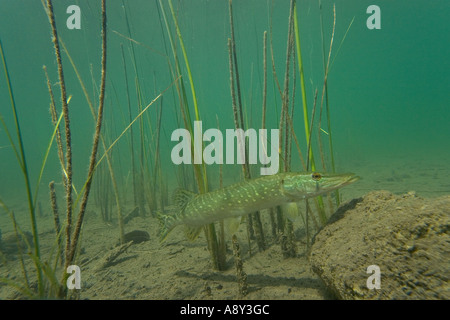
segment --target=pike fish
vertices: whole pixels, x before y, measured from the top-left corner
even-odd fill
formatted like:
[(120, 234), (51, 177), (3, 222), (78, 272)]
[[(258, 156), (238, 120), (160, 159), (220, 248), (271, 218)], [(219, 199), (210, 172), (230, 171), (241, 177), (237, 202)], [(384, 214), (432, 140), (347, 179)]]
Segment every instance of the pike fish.
[(208, 193), (198, 194), (179, 188), (174, 194), (174, 198), (176, 209), (173, 215), (158, 213), (157, 216), (160, 222), (160, 242), (164, 241), (170, 232), (178, 225), (183, 225), (187, 226), (186, 235), (190, 240), (194, 240), (199, 234), (203, 226), (223, 219), (239, 217), (263, 209), (298, 202), (305, 199), (315, 197), (346, 186), (360, 179), (352, 173), (336, 174), (313, 172), (288, 172), (268, 175), (234, 184)]

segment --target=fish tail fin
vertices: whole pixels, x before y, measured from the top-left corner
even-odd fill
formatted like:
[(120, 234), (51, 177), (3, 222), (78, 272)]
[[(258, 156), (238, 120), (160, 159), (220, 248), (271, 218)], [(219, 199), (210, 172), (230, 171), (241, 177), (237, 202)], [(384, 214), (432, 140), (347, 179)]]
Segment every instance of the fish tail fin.
[(169, 215), (161, 213), (162, 212), (157, 212), (156, 215), (159, 221), (160, 227), (159, 234), (159, 238), (161, 243), (164, 242), (168, 235), (172, 230), (175, 226), (176, 219), (173, 215)]

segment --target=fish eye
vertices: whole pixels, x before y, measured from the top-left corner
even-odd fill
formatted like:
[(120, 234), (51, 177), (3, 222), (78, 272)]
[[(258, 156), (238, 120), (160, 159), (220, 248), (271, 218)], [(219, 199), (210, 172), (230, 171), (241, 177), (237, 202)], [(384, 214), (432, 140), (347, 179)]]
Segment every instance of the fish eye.
[(319, 173), (316, 172), (312, 173), (312, 179), (315, 181), (319, 181), (322, 177), (323, 176)]

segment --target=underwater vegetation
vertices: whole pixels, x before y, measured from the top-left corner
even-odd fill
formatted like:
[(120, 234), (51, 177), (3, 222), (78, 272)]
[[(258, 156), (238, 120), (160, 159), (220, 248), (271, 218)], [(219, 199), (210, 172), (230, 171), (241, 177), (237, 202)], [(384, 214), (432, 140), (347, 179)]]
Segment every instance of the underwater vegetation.
[[(72, 163), (72, 154), (70, 121), (67, 95), (61, 57), (60, 43), (57, 33), (52, 1), (48, 0), (46, 8), (52, 32), (52, 37), (58, 69), (58, 75), (61, 92), (61, 105), (62, 112), (58, 121), (55, 107), (56, 108), (52, 90), (49, 85), (49, 92), (51, 99), (52, 120), (55, 126), (54, 133), (50, 141), (42, 168), (41, 174), (55, 135), (59, 136), (57, 140), (58, 150), (63, 171), (63, 181), (66, 192), (67, 216), (65, 230), (65, 245), (63, 254), (65, 269), (72, 265), (75, 258), (87, 203), (95, 167), (100, 134), (102, 125), (106, 75), (106, 3), (102, 0), (102, 70), (99, 103), (96, 119), (96, 127), (90, 160), (89, 169), (84, 187), (74, 231), (72, 225), (73, 221), (72, 216), (74, 208), (73, 204)], [(34, 293), (28, 279), (27, 272), (22, 262), (25, 284), (11, 283), (7, 278), (2, 280), (16, 287), (24, 294), (31, 297), (54, 297), (63, 298), (67, 296), (67, 290), (65, 284), (68, 274), (63, 274), (61, 282), (56, 278), (56, 266), (61, 255), (57, 254), (53, 266), (42, 260), (40, 252), (39, 238), (36, 221), (36, 201), (40, 180), (39, 178), (35, 193), (32, 193), (27, 161), (24, 149), (20, 127), (20, 120), (17, 116), (16, 106), (4, 51), (0, 41), (1, 55), (10, 98), (12, 111), (14, 115), (15, 125), (18, 142), (16, 146), (2, 116), (2, 124), (13, 148), (22, 171), (25, 182), (33, 237), (32, 244), (27, 244), (35, 250), (29, 256), (34, 260), (37, 282), (37, 288)], [(61, 243), (60, 237), (63, 230), (59, 224), (59, 215), (56, 205), (53, 183), (50, 183), (50, 189), (56, 228), (57, 241)], [(65, 154), (62, 150), (63, 146), (59, 126), (60, 120), (64, 118), (64, 130)], [(10, 214), (14, 224), (17, 238), (19, 236), (14, 219), (14, 213), (1, 201), (3, 208)], [(43, 282), (45, 276), (47, 283)]]
[[(90, 94), (82, 74), (58, 31), (52, 0), (42, 2), (49, 22), (57, 72), (53, 74), (43, 66), (50, 103), (50, 118), (52, 130), (36, 180), (31, 178), (30, 163), (24, 145), (21, 123), (11, 78), (8, 68), (8, 53), (0, 42), (2, 66), (8, 92), (13, 123), (7, 123), (0, 111), (0, 120), (22, 174), (31, 230), (31, 240), (16, 219), (17, 210), (0, 198), (0, 205), (10, 218), (16, 239), (24, 239), (25, 247), (17, 246), (23, 279), (0, 278), (1, 282), (16, 289), (22, 298), (79, 298), (80, 291), (68, 289), (69, 269), (79, 262), (83, 229), (90, 208), (96, 206), (104, 223), (117, 222), (119, 231), (117, 255), (126, 249), (130, 240), (148, 241), (152, 237), (141, 231), (125, 232), (127, 222), (136, 217), (162, 221), (161, 239), (165, 238), (176, 225), (188, 225), (187, 236), (192, 240), (204, 231), (213, 269), (221, 270), (227, 269), (227, 232), (231, 234), (235, 265), (237, 270), (240, 295), (247, 294), (246, 278), (240, 254), (239, 240), (234, 233), (241, 223), (245, 224), (249, 244), (255, 244), (259, 251), (278, 244), (285, 258), (297, 256), (297, 249), (292, 220), (299, 216), (307, 228), (307, 251), (312, 232), (325, 225), (330, 215), (340, 204), (339, 189), (358, 180), (354, 174), (338, 174), (335, 167), (329, 99), (327, 92), (336, 20), (335, 10), (328, 53), (322, 36), (323, 74), (322, 88), (312, 97), (306, 92), (297, 1), (289, 1), (289, 17), (285, 23), (287, 37), (283, 76), (276, 70), (271, 19), (267, 31), (261, 34), (263, 83), (260, 119), (251, 118), (241, 81), (239, 51), (236, 35), (232, 0), (228, 0), (229, 36), (227, 43), (230, 98), (229, 112), (236, 130), (246, 131), (252, 128), (268, 129), (268, 113), (276, 113), (279, 132), (277, 154), (280, 160), (279, 174), (259, 178), (249, 160), (251, 156), (248, 143), (244, 144), (238, 176), (241, 182), (224, 188), (223, 177), (228, 174), (220, 163), (214, 172), (205, 162), (179, 165), (176, 169), (179, 187), (189, 190), (175, 192), (174, 201), (169, 201), (169, 180), (164, 168), (166, 159), (162, 157), (163, 140), (167, 135), (162, 118), (167, 105), (173, 104), (177, 127), (186, 129), (193, 139), (197, 125), (205, 113), (196, 93), (201, 84), (193, 75), (190, 62), (190, 53), (183, 37), (183, 26), (179, 24), (180, 4), (172, 0), (156, 2), (165, 43), (163, 56), (167, 63), (168, 83), (159, 84), (166, 89), (153, 91), (151, 100), (140, 75), (141, 70), (135, 48), (146, 46), (133, 38), (133, 30), (127, 3), (123, 2), (123, 18), (127, 33), (122, 34), (107, 25), (107, 0), (101, 0), (100, 83), (93, 86), (95, 94)], [(67, 83), (80, 85), (94, 124), (87, 169), (80, 188), (74, 180), (74, 156), (78, 151), (72, 142), (74, 109), (70, 108), (71, 98)], [(49, 192), (48, 206), (53, 214), (55, 238), (50, 253), (42, 254), (38, 226), (38, 196), (42, 184), (48, 184)], [(112, 33), (121, 39), (119, 59), (122, 76), (108, 84), (107, 61), (109, 52), (107, 38)], [(51, 156), (55, 156), (60, 166), (61, 182), (44, 181), (44, 171)], [(107, 94), (119, 104), (119, 96), (126, 96), (120, 120), (105, 117), (106, 111), (113, 103), (105, 98)], [(269, 209), (270, 231), (264, 229), (260, 214), (262, 209)], [(130, 213), (125, 210), (128, 192), (132, 196)], [(298, 126), (305, 133), (301, 142), (295, 130)], [(302, 167), (302, 173), (291, 172), (294, 163)], [(192, 141), (189, 152), (194, 159), (196, 143)], [(227, 218), (235, 218), (230, 227), (225, 228)], [(271, 85), (274, 93), (268, 98), (268, 89)], [(55, 78), (60, 92), (54, 92)], [(27, 258), (33, 263), (33, 273), (27, 262)], [(123, 91), (118, 93), (115, 86), (120, 84)], [(300, 115), (296, 113), (299, 103), (302, 108)], [(75, 77), (67, 82), (67, 73)], [(202, 140), (200, 150), (207, 149)], [(266, 154), (271, 146), (264, 145)], [(122, 123), (120, 130), (114, 121)], [(0, 249), (3, 235), (0, 229)], [(321, 141), (325, 133), (328, 141)], [(323, 36), (323, 23), (320, 15)]]

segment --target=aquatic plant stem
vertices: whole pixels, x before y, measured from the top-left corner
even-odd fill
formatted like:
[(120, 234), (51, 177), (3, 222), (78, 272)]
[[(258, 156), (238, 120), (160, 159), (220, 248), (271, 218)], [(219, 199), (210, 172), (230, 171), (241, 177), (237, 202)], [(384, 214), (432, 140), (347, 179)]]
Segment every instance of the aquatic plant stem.
[[(224, 220), (222, 219), (219, 223), (219, 227), (218, 248), (218, 255), (217, 259), (219, 270), (225, 270), (226, 268), (226, 252), (227, 250), (225, 236), (225, 231)], [(222, 189), (223, 187), (223, 164), (219, 164), (219, 188)], [(217, 129), (220, 130), (219, 121), (218, 115), (216, 113), (216, 117)]]
[[(263, 38), (263, 89), (262, 116), (262, 120), (261, 129), (266, 129), (266, 115), (267, 93), (267, 31), (264, 31)], [(271, 207), (270, 212), (271, 230), (273, 238), (276, 238), (276, 222), (275, 218), (274, 209)], [(268, 147), (266, 144), (265, 150), (267, 156)]]
[[(244, 120), (242, 108), (241, 92), (236, 49), (233, 18), (232, 0), (229, 0), (230, 29), (231, 37), (228, 42), (229, 55), (230, 71), (231, 92), (233, 101), (233, 110), (235, 117), (235, 125), (236, 129), (241, 129), (245, 131)], [(248, 216), (247, 221), (248, 230), (251, 237), (255, 234), (259, 250), (261, 251), (265, 250), (265, 243), (263, 230), (259, 212), (256, 212)], [(238, 146), (241, 150), (241, 154), (244, 158), (243, 169), (244, 176), (246, 180), (252, 179), (248, 160), (248, 147), (243, 136), (240, 140), (238, 136)], [(238, 104), (236, 104), (234, 85), (234, 80), (236, 84)], [(253, 227), (253, 220), (255, 223), (255, 227)], [(238, 111), (234, 111), (236, 107)]]
[[(240, 128), (245, 129), (244, 124), (242, 109), (241, 90), (240, 85), (240, 81), (238, 67), (236, 49), (234, 31), (233, 15), (232, 6), (232, 0), (229, 0), (230, 25), (231, 41), (233, 60), (233, 65), (235, 72), (235, 77), (237, 93), (238, 102), (239, 120)], [(246, 158), (244, 159), (247, 159), (247, 155)]]
[[(153, 193), (153, 197), (155, 200), (157, 196), (156, 193), (156, 180), (158, 175), (161, 179), (161, 174), (157, 174), (161, 172), (160, 155), (160, 139), (161, 125), (162, 115), (163, 105), (162, 107), (163, 102), (163, 98), (161, 98), (159, 109), (156, 132), (156, 145), (154, 165), (154, 173), (153, 175), (155, 183), (151, 187), (151, 192)], [(164, 211), (162, 198), (162, 191), (163, 193), (161, 180), (160, 178), (160, 197), (158, 201), (156, 201), (157, 205), (156, 208), (162, 211)]]
[[(283, 165), (284, 172), (288, 172), (290, 170), (289, 155), (289, 146), (290, 122), (288, 122), (289, 114), (289, 76), (291, 56), (293, 49), (293, 13), (296, 0), (291, 0), (290, 7), (286, 53), (285, 79), (284, 80), (284, 90), (282, 98), (282, 108), (280, 118), (280, 123), (279, 128), (282, 133), (280, 136), (280, 152), (284, 150), (283, 158), (284, 167)], [(293, 258), (296, 254), (293, 233), (293, 224), (289, 221), (284, 225), (284, 229), (283, 233), (287, 233), (286, 244), (288, 250), (285, 250), (285, 255)], [(284, 145), (281, 140), (283, 136), (284, 131)]]
[[(196, 92), (195, 88), (192, 74), (184, 43), (178, 23), (178, 21), (171, 0), (169, 0), (169, 5), (179, 41), (188, 75), (189, 82), (190, 84), (196, 119), (196, 121), (200, 121), (200, 117), (197, 100)], [(206, 171), (206, 166), (204, 162), (201, 166), (198, 164), (194, 164), (194, 170), (200, 194), (207, 192), (208, 186), (207, 176)], [(192, 146), (194, 145), (193, 138), (191, 120), (189, 110), (187, 106), (187, 99), (185, 91), (183, 81), (182, 83), (182, 87), (184, 102), (185, 102), (184, 106), (187, 110), (182, 110), (183, 115), (187, 115), (187, 121), (184, 122), (188, 124), (187, 128), (191, 134)], [(176, 61), (177, 71), (181, 75), (179, 63), (174, 44), (171, 39), (171, 44), (173, 52)], [(165, 18), (165, 11), (160, 0), (160, 5), (162, 12)], [(170, 37), (170, 30), (167, 23), (167, 19), (163, 18), (165, 19), (168, 32)], [(193, 155), (193, 149), (192, 152)]]
[[(312, 121), (310, 126), (308, 121), (308, 117), (307, 98), (305, 86), (303, 67), (301, 52), (299, 29), (298, 19), (297, 14), (297, 5), (298, 4), (294, 3), (294, 26), (296, 49), (298, 63), (298, 67), (300, 75), (300, 80), (302, 95), (303, 113), (306, 142), (307, 144), (307, 163), (306, 170), (309, 170), (309, 165), (311, 166), (311, 170), (315, 172), (316, 168), (312, 147), (310, 141), (311, 143)], [(325, 214), (322, 195), (317, 198), (317, 204), (318, 214), (323, 226), (325, 224), (327, 219)], [(308, 210), (309, 206), (307, 205), (306, 219), (308, 219)]]
[[(68, 253), (71, 245), (71, 238), (72, 212), (72, 158), (71, 141), (70, 122), (66, 91), (61, 55), (54, 14), (53, 9), (52, 0), (47, 0), (47, 9), (52, 31), (52, 39), (54, 46), (61, 92), (62, 109), (65, 127), (65, 133), (66, 151), (65, 155), (66, 159), (66, 164), (65, 169), (67, 176), (66, 194), (67, 214), (66, 239), (66, 254)], [(66, 255), (66, 261), (68, 260)]]
[[(295, 102), (296, 88), (296, 72), (294, 71), (293, 74), (292, 96), (291, 101), (292, 106), (291, 109), (291, 113), (290, 117), (288, 112), (286, 115), (286, 121), (290, 121), (286, 124), (288, 129), (287, 132), (287, 141), (286, 139), (287, 151), (286, 162), (288, 165), (286, 169), (286, 171), (290, 171), (291, 167), (292, 143), (292, 137), (295, 136), (295, 131), (291, 119), (294, 119)], [(294, 70), (296, 66), (295, 59), (293, 59), (293, 70)]]
[(102, 44), (101, 75), (101, 81), (97, 119), (92, 149), (89, 166), (87, 181), (79, 211), (77, 222), (74, 233), (73, 242), (68, 253), (68, 259), (66, 259), (66, 267), (72, 263), (75, 254), (83, 220), (88, 199), (94, 171), (96, 164), (96, 158), (100, 135), (103, 117), (106, 77), (107, 47), (106, 20), (106, 0), (102, 0)]
[[(30, 289), (30, 284), (24, 261), (23, 251), (20, 239), (22, 238), (19, 234), (19, 229), (16, 221), (14, 212), (12, 211), (11, 210), (10, 215), (13, 225), (17, 243), (17, 247), (18, 255), (20, 258), (20, 262), (22, 271), (25, 281), (26, 287)], [(27, 240), (24, 234), (20, 231), (24, 241), (27, 242)]]
[(64, 265), (64, 252), (62, 249), (62, 244), (60, 235), (61, 229), (57, 204), (55, 188), (54, 187), (54, 181), (51, 181), (49, 185), (50, 193), (50, 199), (53, 215), (55, 227), (56, 236), (57, 236), (58, 249), (60, 253), (60, 259), (61, 265)]
[(314, 96), (313, 110), (312, 108), (311, 119), (309, 129), (309, 135), (307, 143), (307, 158), (306, 171), (308, 171), (311, 164), (310, 159), (310, 154), (312, 151), (311, 145), (312, 143), (312, 132), (315, 116), (317, 104), (317, 99), (318, 91), (316, 88)]
[[(176, 31), (187, 71), (192, 95), (196, 120), (200, 122), (200, 116), (198, 106), (196, 93), (192, 74), (187, 54), (184, 43), (178, 23), (177, 17), (171, 0), (169, 0), (169, 5)], [(220, 269), (218, 253), (219, 255), (218, 244), (214, 224), (208, 224), (204, 230), (207, 238), (208, 246), (212, 259), (213, 264), (216, 269)], [(208, 191), (208, 184), (206, 166), (203, 161), (202, 165), (198, 164), (194, 164), (194, 171), (199, 193), (204, 193)], [(191, 121), (188, 106), (187, 98), (183, 82), (181, 82), (181, 86), (182, 96), (179, 91), (181, 109), (186, 128), (191, 134), (192, 146), (194, 146)], [(170, 34), (170, 29), (168, 25), (163, 5), (161, 1), (159, 1), (161, 10), (163, 14), (172, 49), (173, 55), (175, 59), (177, 72), (180, 76), (180, 66), (173, 40)], [(195, 159), (194, 148), (191, 148), (191, 154)], [(203, 145), (201, 145), (201, 150), (203, 150)]]
[[(112, 148), (123, 136), (132, 126), (148, 109), (151, 106), (172, 86), (175, 82), (179, 80), (179, 77), (173, 81), (168, 87), (159, 94), (134, 118), (132, 122), (130, 122), (127, 126), (122, 132), (110, 145), (106, 150), (104, 154), (100, 157), (96, 164), (95, 169), (99, 165), (106, 156), (106, 152), (110, 151)], [(84, 190), (86, 186), (85, 186), (81, 189)]]
[[(311, 147), (308, 143), (310, 140), (310, 134), (308, 118), (307, 99), (305, 84), (301, 51), (300, 41), (298, 20), (297, 13), (297, 5), (298, 4), (294, 3), (294, 27), (297, 57), (300, 76), (300, 80), (302, 95), (302, 99), (304, 124), (306, 141), (309, 149)], [(315, 172), (315, 164), (314, 159), (313, 152), (308, 150), (308, 158), (307, 162), (311, 164), (311, 169)]]
[(279, 147), (281, 152), (284, 146), (284, 152), (283, 161), (284, 165), (283, 168), (285, 172), (287, 169), (287, 142), (286, 140), (283, 146), (283, 134), (285, 139), (287, 139), (288, 131), (288, 125), (287, 121), (289, 101), (289, 68), (292, 49), (292, 40), (293, 18), (293, 11), (295, 3), (295, 0), (291, 0), (289, 17), (287, 42), (286, 53), (285, 77), (284, 80), (284, 89), (282, 97), (282, 107), (280, 115), (280, 120), (279, 129), (281, 133), (279, 137)]
[[(144, 127), (143, 116), (139, 120), (139, 152), (140, 150), (138, 172), (135, 171), (136, 167), (134, 167), (133, 172), (133, 176), (135, 185), (135, 189), (134, 197), (135, 205), (139, 206), (139, 212), (142, 217), (146, 216), (146, 212), (144, 202), (144, 185), (143, 181), (144, 177), (144, 150), (145, 152), (144, 143)], [(132, 63), (135, 73), (135, 80), (136, 96), (138, 104), (138, 112), (142, 112), (142, 97), (139, 80), (140, 78), (138, 70), (137, 61), (134, 46), (134, 42), (130, 41)], [(122, 6), (124, 13), (125, 20), (127, 28), (128, 35), (131, 40), (132, 37), (130, 23), (128, 17), (124, 1), (122, 1)], [(134, 151), (133, 153), (133, 162), (134, 160)], [(132, 139), (134, 139), (134, 135), (132, 135)], [(128, 90), (128, 84), (127, 87)]]
[[(322, 44), (323, 59), (324, 77), (324, 81), (322, 94), (318, 131), (319, 129), (318, 139), (320, 146), (321, 154), (323, 154), (320, 129), (321, 131), (321, 124), (324, 95), (326, 100), (325, 102), (326, 106), (327, 120), (327, 126), (330, 152), (331, 168), (332, 172), (335, 173), (335, 164), (333, 147), (332, 134), (330, 114), (329, 108), (328, 93), (328, 82), (327, 82), (330, 65), (331, 54), (335, 32), (336, 22), (336, 9), (334, 4), (333, 9), (333, 27), (329, 50), (328, 55), (328, 59), (325, 64), (325, 54), (323, 34), (323, 29), (322, 12), (320, 15), (321, 24)], [(339, 206), (340, 202), (339, 190), (335, 190), (335, 195), (336, 205)], [(321, 8), (321, 4), (320, 0), (319, 0), (320, 10)]]
[[(100, 140), (105, 151), (103, 157), (96, 163), (96, 169), (102, 158), (106, 157), (108, 168), (110, 175), (111, 180), (116, 203), (118, 220), (119, 228), (119, 235), (121, 242), (124, 237), (124, 227), (122, 222), (122, 211), (119, 197), (119, 193), (115, 176), (114, 171), (112, 167), (111, 157), (109, 153), (111, 147), (107, 148), (104, 138), (102, 133), (100, 133)], [(95, 122), (96, 120), (96, 114), (93, 105), (83, 81), (79, 72), (63, 41), (61, 40), (61, 44), (72, 66), (77, 77), (88, 104), (90, 110)], [(104, 196), (103, 198), (103, 202), (107, 202)], [(78, 197), (75, 203), (75, 207), (78, 202)]]
[[(233, 117), (236, 130), (240, 128), (240, 124), (238, 108), (237, 106), (234, 82), (234, 72), (232, 54), (232, 41), (229, 37), (228, 41), (229, 59), (230, 81), (230, 86), (232, 103)], [(242, 165), (244, 177), (247, 178), (247, 175), (245, 163)], [(242, 141), (239, 141), (238, 144), (238, 148), (242, 148)], [(240, 153), (242, 156), (242, 149)], [(239, 140), (239, 136), (238, 139)]]
[[(328, 59), (326, 65), (324, 60), (324, 79), (321, 99), (321, 103), (319, 117), (319, 122), (318, 127), (319, 133), (318, 138), (320, 146), (321, 153), (324, 154), (321, 145), (322, 145), (320, 135), (321, 124), (323, 107), (324, 101), (324, 96), (326, 100), (326, 107), (328, 123), (328, 130), (330, 130), (330, 119), (328, 102), (328, 98), (327, 81), (329, 69), (331, 55), (334, 37), (335, 31), (336, 20), (336, 16), (335, 7), (333, 8), (334, 16), (332, 33), (328, 55)], [(332, 161), (333, 169), (334, 171), (334, 160)], [(334, 159), (332, 155), (331, 154), (331, 158)]]
[[(57, 149), (58, 157), (60, 161), (61, 167), (63, 171), (63, 176), (62, 174), (63, 179), (64, 187), (67, 188), (67, 173), (65, 169), (64, 159), (64, 155), (62, 143), (61, 133), (58, 124), (56, 134)], [(58, 116), (55, 105), (56, 106), (52, 89), (46, 66), (44, 64), (43, 68), (47, 82), (47, 85), (50, 97), (50, 111), (53, 125), (56, 126), (58, 120)]]
[(189, 81), (191, 85), (191, 91), (193, 98), (194, 108), (196, 116), (197, 121), (199, 121), (200, 117), (198, 107), (196, 93), (195, 89), (192, 75), (189, 62), (188, 61), (187, 54), (182, 37), (181, 33), (175, 13), (171, 0), (169, 0), (169, 5), (172, 15), (179, 40), (184, 59), (185, 61), (186, 67), (188, 74)]
[[(235, 129), (241, 129), (240, 126), (238, 107), (236, 102), (236, 98), (234, 82), (235, 77), (234, 74), (232, 48), (232, 41), (229, 37), (228, 42), (229, 60), (230, 82), (230, 87), (232, 102), (232, 107), (234, 119)], [(249, 236), (249, 241), (254, 238), (255, 233), (253, 226), (253, 217), (251, 214), (247, 216), (247, 232)], [(245, 141), (241, 141), (245, 138), (238, 135), (237, 140), (237, 146), (240, 150), (239, 154), (242, 156), (245, 151)], [(244, 160), (242, 165), (243, 173), (245, 180), (250, 179), (249, 171), (247, 165), (247, 161)]]
[(241, 257), (241, 252), (238, 240), (237, 239), (236, 235), (232, 235), (232, 242), (234, 258), (235, 265), (238, 285), (238, 295), (239, 297), (243, 297), (247, 295), (248, 291), (247, 275), (244, 270), (243, 267), (243, 263)]
[[(267, 31), (264, 31), (263, 40), (263, 72), (264, 76), (263, 81), (263, 91), (262, 112), (262, 124), (261, 129), (265, 129), (266, 127), (266, 112), (267, 92)], [(267, 151), (267, 147), (266, 145), (266, 149)]]
[[(8, 89), (14, 120), (19, 147), (20, 156), (5, 123), (3, 118), (0, 114), (0, 120), (7, 134), (15, 153), (25, 180), (26, 191), (31, 223), (33, 238), (35, 255), (39, 260), (40, 254), (39, 237), (37, 227), (35, 211), (35, 207), (31, 190), (31, 185), (25, 153), (21, 131), (12, 87), (7, 66), (2, 44), (0, 39), (0, 52), (4, 69)], [(44, 291), (42, 280), (42, 270), (37, 263), (35, 263), (38, 277), (38, 287), (39, 295), (42, 296)]]
[(273, 42), (272, 23), (272, 17), (271, 15), (270, 22), (270, 26), (269, 30), (270, 32), (270, 46), (271, 58), (272, 70), (273, 78), (277, 88), (280, 95), (281, 96), (282, 96), (282, 92), (281, 88), (276, 71), (275, 64), (275, 60), (273, 48)]
[[(105, 151), (104, 155), (106, 156), (107, 163), (112, 185), (116, 203), (118, 220), (119, 230), (119, 237), (122, 244), (124, 237), (124, 227), (122, 221), (122, 208), (120, 202), (119, 192), (113, 168), (112, 167), (111, 157), (107, 149), (104, 137), (102, 133), (100, 133), (100, 140)], [(83, 81), (74, 62), (65, 45), (63, 41), (61, 41), (64, 50), (74, 70), (86, 99), (90, 110), (95, 122), (96, 120), (96, 116), (95, 111), (93, 105)], [(102, 202), (107, 203), (108, 199), (109, 192), (107, 191), (106, 197), (102, 197)], [(76, 200), (75, 204), (78, 202)]]
[[(137, 202), (136, 195), (137, 197), (136, 182), (136, 177), (134, 153), (134, 136), (132, 126), (130, 129), (130, 147), (131, 155), (130, 153), (131, 161), (131, 170), (132, 172), (131, 177), (132, 175), (133, 195), (134, 205), (137, 206)], [(125, 84), (127, 101), (129, 121), (130, 122), (132, 121), (131, 108), (131, 106), (129, 92), (128, 80), (126, 64), (123, 47), (122, 43), (120, 44), (121, 48), (122, 60), (124, 71), (124, 80)]]

